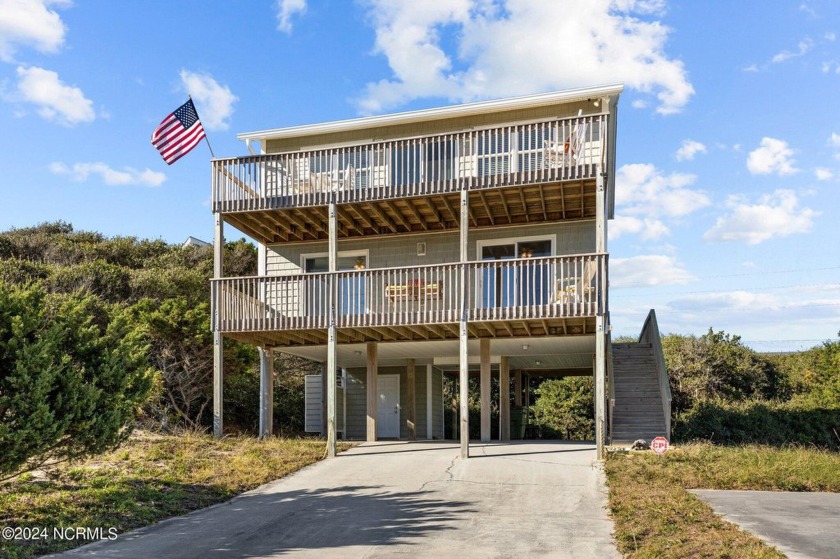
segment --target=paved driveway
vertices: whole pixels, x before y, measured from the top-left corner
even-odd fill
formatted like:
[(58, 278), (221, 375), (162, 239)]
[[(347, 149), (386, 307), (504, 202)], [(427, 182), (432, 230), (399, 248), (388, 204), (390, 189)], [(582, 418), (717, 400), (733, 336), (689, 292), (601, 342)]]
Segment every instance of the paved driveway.
[(729, 521), (754, 534), (777, 548), (791, 559), (837, 559), (840, 555), (840, 493), (781, 492), (730, 490), (691, 490), (701, 499), (710, 504), (715, 511)]
[(382, 442), (362, 445), (224, 503), (121, 536), (116, 541), (95, 543), (61, 555), (65, 557), (150, 558), (319, 557), (381, 557), (399, 555), (414, 557), (619, 557), (611, 539), (612, 524), (605, 511), (606, 499), (602, 473), (595, 463), (595, 450), (592, 444), (538, 442), (472, 445), (472, 458), (466, 461), (458, 459), (459, 447), (453, 443)]

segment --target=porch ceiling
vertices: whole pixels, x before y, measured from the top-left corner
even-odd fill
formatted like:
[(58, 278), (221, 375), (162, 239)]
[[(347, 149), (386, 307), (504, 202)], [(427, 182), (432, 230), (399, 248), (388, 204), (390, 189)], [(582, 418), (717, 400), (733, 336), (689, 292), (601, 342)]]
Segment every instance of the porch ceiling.
[[(486, 338), (496, 340), (515, 338), (537, 339), (541, 338), (556, 339), (563, 337), (583, 336), (595, 333), (595, 317), (555, 317), (553, 318), (501, 320), (491, 321), (473, 321), (468, 323), (469, 335), (471, 339)], [(337, 342), (341, 345), (371, 342), (394, 343), (414, 341), (458, 340), (458, 323), (435, 323), (429, 324), (375, 326), (348, 328), (340, 328), (337, 332)], [(252, 331), (224, 331), (223, 335), (249, 344), (267, 347), (276, 347), (321, 346), (327, 343), (327, 330), (319, 329), (256, 330)]]
[[(490, 344), (491, 363), (498, 364), (502, 355), (509, 356), (511, 370), (550, 371), (590, 368), (595, 350), (595, 339), (593, 335), (529, 338), (515, 338), (493, 339)], [(378, 359), (380, 366), (395, 366), (404, 365), (407, 359), (414, 359), (417, 365), (432, 364), (444, 370), (454, 370), (458, 368), (459, 343), (457, 339), (449, 340), (415, 341), (384, 343), (378, 345)], [(353, 368), (366, 366), (366, 347), (364, 343), (349, 343), (337, 345), (337, 359), (340, 367)], [(326, 345), (300, 347), (278, 347), (276, 350), (320, 362), (326, 362)], [(471, 367), (479, 367), (479, 339), (470, 339), (469, 352)]]
[[(470, 228), (595, 218), (596, 188), (594, 179), (569, 182), (471, 190), (469, 196)], [(460, 194), (456, 192), (418, 197), (409, 197), (386, 200), (372, 200), (338, 205), (339, 238), (351, 238), (375, 235), (388, 235), (409, 232), (431, 232), (459, 229)], [(263, 244), (329, 239), (327, 206), (312, 206), (223, 214), (225, 221)]]

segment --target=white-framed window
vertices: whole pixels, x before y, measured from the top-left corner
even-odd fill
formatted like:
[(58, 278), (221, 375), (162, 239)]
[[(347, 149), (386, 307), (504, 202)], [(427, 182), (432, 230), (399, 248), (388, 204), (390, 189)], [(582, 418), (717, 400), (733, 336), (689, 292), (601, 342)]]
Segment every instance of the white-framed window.
[(480, 286), (479, 303), (481, 308), (512, 307), (547, 304), (551, 300), (552, 266), (541, 260), (529, 260), (555, 255), (556, 235), (537, 236), (477, 241), (477, 259), (483, 262), (515, 260), (521, 260), (516, 263), (482, 266), (478, 280)]
[[(307, 315), (319, 316), (327, 314), (327, 305), (328, 299), (327, 290), (329, 286), (326, 274), (329, 270), (329, 257), (328, 253), (301, 254), (301, 269), (304, 274), (321, 274), (313, 281), (303, 281), (304, 291), (301, 298), (305, 306), (305, 311)], [(349, 274), (340, 276), (338, 283), (338, 299), (337, 311), (340, 316), (362, 314), (366, 313), (367, 282), (365, 276), (361, 274)], [(337, 255), (337, 272), (363, 270), (368, 267), (369, 255), (369, 249), (350, 251), (339, 251)]]

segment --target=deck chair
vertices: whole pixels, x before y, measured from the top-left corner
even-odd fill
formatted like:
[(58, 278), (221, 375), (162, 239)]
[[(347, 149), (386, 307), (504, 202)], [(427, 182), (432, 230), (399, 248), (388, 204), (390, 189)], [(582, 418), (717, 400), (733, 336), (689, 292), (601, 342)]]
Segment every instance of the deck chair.
[[(576, 165), (578, 160), (582, 153), (587, 130), (587, 124), (578, 120), (564, 140), (545, 140), (543, 144), (543, 157), (544, 165), (549, 168)], [(577, 116), (582, 117), (584, 112), (580, 109)]]
[(584, 262), (582, 273), (579, 277), (565, 278), (557, 278), (555, 289), (555, 301), (559, 303), (582, 303), (591, 302), (592, 294), (596, 288), (594, 281), (597, 273), (598, 265), (597, 261), (593, 260), (588, 260)]

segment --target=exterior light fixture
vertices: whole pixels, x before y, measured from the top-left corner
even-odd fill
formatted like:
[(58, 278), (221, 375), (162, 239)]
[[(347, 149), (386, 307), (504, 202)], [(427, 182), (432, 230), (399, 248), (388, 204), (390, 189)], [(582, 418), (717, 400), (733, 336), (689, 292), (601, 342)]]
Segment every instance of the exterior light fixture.
[(523, 350), (528, 350), (529, 348), (529, 344), (523, 344), (522, 347)]
[(359, 270), (365, 269), (366, 266), (364, 257), (360, 256), (356, 258), (354, 265), (354, 269)]

